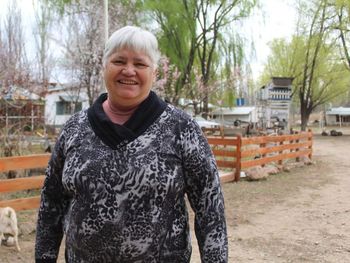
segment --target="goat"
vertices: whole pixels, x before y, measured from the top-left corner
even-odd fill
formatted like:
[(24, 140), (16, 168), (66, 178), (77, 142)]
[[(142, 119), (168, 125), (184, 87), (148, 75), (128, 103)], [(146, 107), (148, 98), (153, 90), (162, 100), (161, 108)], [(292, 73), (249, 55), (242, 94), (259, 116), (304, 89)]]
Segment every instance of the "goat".
[(4, 237), (4, 234), (8, 234), (13, 236), (16, 247), (19, 252), (20, 248), (18, 242), (18, 230), (16, 213), (14, 209), (10, 207), (5, 207), (1, 208), (0, 206), (0, 245), (1, 247), (1, 242)]

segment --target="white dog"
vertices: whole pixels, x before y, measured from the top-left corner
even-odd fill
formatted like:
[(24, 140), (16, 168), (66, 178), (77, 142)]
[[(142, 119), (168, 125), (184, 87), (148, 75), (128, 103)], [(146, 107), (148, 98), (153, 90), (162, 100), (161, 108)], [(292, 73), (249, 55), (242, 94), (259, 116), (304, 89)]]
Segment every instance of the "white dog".
[(15, 210), (10, 207), (6, 207), (2, 208), (0, 206), (0, 245), (3, 238), (4, 238), (4, 234), (8, 234), (13, 236), (16, 247), (19, 252), (20, 248), (18, 242), (18, 232), (17, 219), (16, 215)]

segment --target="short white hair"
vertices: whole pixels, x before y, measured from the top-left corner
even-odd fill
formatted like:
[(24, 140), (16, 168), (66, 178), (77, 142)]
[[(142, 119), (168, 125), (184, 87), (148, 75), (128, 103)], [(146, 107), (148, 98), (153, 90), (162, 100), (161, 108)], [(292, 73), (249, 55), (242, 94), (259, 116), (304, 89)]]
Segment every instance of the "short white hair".
[(110, 36), (105, 45), (104, 53), (102, 62), (104, 67), (105, 67), (108, 59), (113, 53), (119, 50), (126, 48), (136, 51), (140, 51), (145, 53), (151, 60), (154, 67), (157, 67), (158, 62), (160, 57), (160, 53), (158, 49), (158, 42), (155, 36), (150, 32), (141, 28), (134, 26), (126, 26), (116, 31)]

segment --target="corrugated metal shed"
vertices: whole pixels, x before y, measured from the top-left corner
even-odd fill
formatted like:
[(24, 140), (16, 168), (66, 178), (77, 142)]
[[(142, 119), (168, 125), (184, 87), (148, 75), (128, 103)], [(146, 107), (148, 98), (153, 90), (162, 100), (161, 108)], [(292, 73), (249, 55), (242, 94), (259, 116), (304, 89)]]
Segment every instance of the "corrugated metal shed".
[(336, 108), (332, 108), (328, 111), (325, 113), (328, 115), (337, 115), (346, 116), (350, 116), (350, 108), (340, 107)]
[(252, 113), (255, 109), (255, 107), (237, 107), (233, 108), (219, 108), (215, 110), (212, 111), (212, 114), (215, 115), (248, 115)]

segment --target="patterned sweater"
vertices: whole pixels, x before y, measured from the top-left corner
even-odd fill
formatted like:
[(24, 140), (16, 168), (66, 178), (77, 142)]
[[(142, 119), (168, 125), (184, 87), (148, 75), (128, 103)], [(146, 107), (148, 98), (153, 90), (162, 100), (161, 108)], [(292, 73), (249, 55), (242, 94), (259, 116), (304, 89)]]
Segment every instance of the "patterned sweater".
[(104, 93), (89, 109), (73, 115), (63, 128), (58, 139), (46, 172), (46, 177), (42, 191), (38, 219), (35, 252), (36, 263), (56, 261), (63, 234), (65, 234), (65, 255), (67, 263), (186, 263), (190, 261), (191, 249), (188, 214), (185, 199), (186, 194), (195, 215), (195, 231), (203, 263), (227, 263), (227, 237), (224, 213), (224, 202), (215, 161), (207, 142), (196, 122), (182, 111), (164, 102), (152, 92), (123, 126), (111, 123), (103, 111), (102, 102), (108, 97)]

